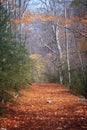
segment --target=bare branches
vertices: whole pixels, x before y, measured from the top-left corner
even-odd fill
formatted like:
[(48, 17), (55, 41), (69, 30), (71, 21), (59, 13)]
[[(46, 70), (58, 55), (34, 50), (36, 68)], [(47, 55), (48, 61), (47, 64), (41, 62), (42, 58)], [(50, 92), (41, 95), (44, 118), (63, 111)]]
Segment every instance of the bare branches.
[(69, 27), (67, 27), (59, 23), (58, 22), (58, 26), (59, 26), (68, 30), (72, 32), (77, 33), (86, 38), (87, 38), (87, 35), (85, 33), (78, 31), (80, 30), (73, 29)]
[[(22, 15), (22, 17), (27, 8), (29, 4), (30, 0), (28, 0), (28, 1), (23, 11)], [(23, 1), (25, 2), (27, 0)]]
[(43, 46), (46, 47), (53, 53), (58, 56), (58, 55), (55, 50), (54, 50), (49, 46), (46, 44)]
[(87, 38), (87, 35), (85, 33), (81, 32), (78, 30), (73, 29), (65, 26), (62, 26), (65, 28), (71, 31), (72, 32), (77, 33), (86, 38)]

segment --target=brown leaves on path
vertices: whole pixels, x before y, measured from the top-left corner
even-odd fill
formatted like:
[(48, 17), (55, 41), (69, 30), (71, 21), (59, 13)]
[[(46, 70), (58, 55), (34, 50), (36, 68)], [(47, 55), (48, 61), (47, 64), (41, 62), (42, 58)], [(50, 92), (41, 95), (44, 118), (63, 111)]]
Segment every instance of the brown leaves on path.
[(9, 104), (6, 106), (7, 110), (7, 112), (3, 118), (0, 118), (0, 129), (3, 130), (86, 130), (87, 128), (87, 105), (83, 104), (80, 102), (78, 97), (73, 95), (63, 86), (55, 84), (33, 84), (32, 87), (26, 90), (22, 90), (21, 92), (23, 95), (22, 97), (18, 98), (16, 102), (19, 104), (15, 106), (10, 104)]

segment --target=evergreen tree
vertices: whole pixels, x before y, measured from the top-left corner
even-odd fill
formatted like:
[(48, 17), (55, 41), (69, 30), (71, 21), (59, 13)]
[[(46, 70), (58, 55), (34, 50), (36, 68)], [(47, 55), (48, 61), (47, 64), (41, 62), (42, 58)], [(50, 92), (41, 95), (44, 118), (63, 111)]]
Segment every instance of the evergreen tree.
[(12, 92), (18, 92), (20, 88), (26, 86), (26, 84), (29, 79), (29, 58), (28, 58), (26, 50), (24, 44), (19, 42), (18, 44), (16, 41), (13, 41), (9, 23), (9, 19), (10, 19), (6, 9), (2, 5), (0, 1), (0, 104), (10, 101), (12, 101), (11, 100), (13, 96)]

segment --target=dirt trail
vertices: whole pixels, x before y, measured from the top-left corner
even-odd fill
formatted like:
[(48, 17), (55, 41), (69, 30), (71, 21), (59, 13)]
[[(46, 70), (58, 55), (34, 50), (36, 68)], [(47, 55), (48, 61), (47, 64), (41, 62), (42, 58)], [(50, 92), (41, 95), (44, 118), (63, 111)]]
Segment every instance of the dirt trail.
[(7, 112), (3, 118), (0, 118), (0, 126), (1, 130), (87, 130), (87, 105), (81, 103), (78, 98), (70, 93), (67, 89), (62, 86), (55, 84), (33, 84), (31, 88), (26, 90), (23, 90), (20, 92), (24, 95), (23, 96), (17, 99), (17, 101), (18, 105), (16, 106), (9, 104), (6, 106), (8, 111)]

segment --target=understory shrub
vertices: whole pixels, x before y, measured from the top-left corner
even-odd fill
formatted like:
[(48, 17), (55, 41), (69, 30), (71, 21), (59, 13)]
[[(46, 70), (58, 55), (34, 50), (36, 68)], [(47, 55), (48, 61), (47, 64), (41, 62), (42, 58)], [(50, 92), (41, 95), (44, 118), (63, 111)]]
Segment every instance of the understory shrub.
[(59, 76), (58, 71), (54, 73), (53, 73), (49, 70), (48, 69), (47, 75), (47, 79), (49, 83), (59, 83)]
[(85, 92), (85, 84), (84, 80), (83, 73), (80, 69), (79, 71), (73, 71), (71, 74), (71, 91), (72, 91), (77, 94), (84, 94)]

